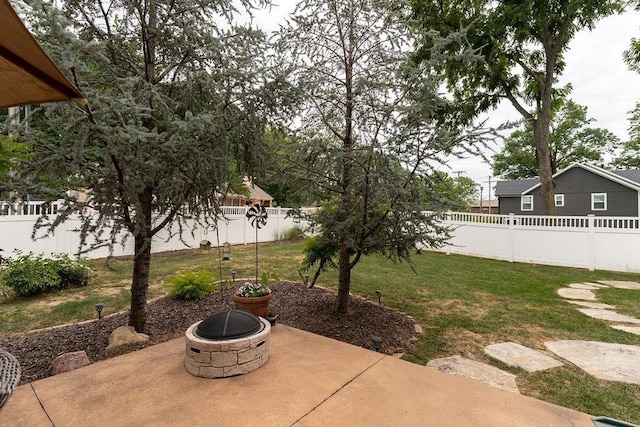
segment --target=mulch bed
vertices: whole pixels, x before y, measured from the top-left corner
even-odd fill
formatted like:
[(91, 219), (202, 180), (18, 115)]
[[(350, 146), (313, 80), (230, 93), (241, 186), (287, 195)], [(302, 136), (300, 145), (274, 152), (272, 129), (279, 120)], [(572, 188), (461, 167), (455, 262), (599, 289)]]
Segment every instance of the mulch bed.
[[(15, 355), (21, 365), (22, 371), (21, 384), (44, 378), (50, 375), (52, 361), (60, 354), (84, 350), (92, 362), (105, 359), (183, 336), (186, 329), (194, 323), (214, 313), (234, 308), (229, 290), (209, 295), (196, 301), (182, 301), (170, 298), (162, 298), (148, 305), (145, 333), (150, 337), (150, 342), (119, 347), (113, 350), (105, 351), (109, 336), (115, 328), (128, 325), (128, 313), (119, 313), (99, 320), (62, 326), (40, 331), (11, 335), (0, 338), (0, 347)], [(278, 322), (297, 328), (369, 349), (373, 349), (372, 336), (382, 336), (381, 351), (387, 354), (402, 353), (410, 346), (414, 331), (414, 322), (407, 315), (357, 297), (351, 297), (348, 314), (337, 314), (334, 310), (336, 296), (334, 292), (320, 288), (308, 289), (299, 283), (279, 282), (271, 284), (274, 295), (269, 308), (278, 315)]]

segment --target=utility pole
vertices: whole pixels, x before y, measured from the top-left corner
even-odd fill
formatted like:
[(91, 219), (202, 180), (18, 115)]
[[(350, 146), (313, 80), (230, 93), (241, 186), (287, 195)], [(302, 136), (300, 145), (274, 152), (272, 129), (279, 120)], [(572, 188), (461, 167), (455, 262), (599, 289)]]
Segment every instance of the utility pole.
[(479, 185), (480, 189), (480, 211), (479, 213), (483, 214), (483, 188), (482, 184)]

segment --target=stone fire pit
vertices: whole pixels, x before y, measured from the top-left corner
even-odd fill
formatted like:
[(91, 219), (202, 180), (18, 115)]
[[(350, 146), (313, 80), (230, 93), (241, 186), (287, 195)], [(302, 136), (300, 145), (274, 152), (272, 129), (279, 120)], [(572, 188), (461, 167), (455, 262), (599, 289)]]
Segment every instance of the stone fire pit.
[(271, 326), (267, 319), (259, 318), (248, 312), (236, 310), (231, 310), (215, 314), (202, 321), (191, 325), (185, 333), (186, 345), (185, 369), (193, 375), (206, 378), (218, 378), (234, 376), (248, 373), (257, 369), (266, 363), (269, 357), (269, 342)]

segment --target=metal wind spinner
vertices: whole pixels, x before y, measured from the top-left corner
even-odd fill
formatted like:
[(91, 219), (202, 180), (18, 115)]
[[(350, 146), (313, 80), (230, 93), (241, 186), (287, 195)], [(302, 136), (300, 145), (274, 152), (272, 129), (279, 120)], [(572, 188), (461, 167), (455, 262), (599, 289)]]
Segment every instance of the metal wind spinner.
[(256, 204), (247, 211), (246, 216), (253, 228), (260, 229), (266, 225), (268, 217), (267, 211), (266, 211), (265, 207), (258, 204)]

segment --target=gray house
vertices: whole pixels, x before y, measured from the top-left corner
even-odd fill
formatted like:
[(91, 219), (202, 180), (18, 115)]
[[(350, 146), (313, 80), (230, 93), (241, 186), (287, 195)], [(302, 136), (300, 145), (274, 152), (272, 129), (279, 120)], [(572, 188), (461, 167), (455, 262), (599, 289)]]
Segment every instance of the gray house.
[[(555, 184), (555, 203), (557, 215), (576, 216), (594, 215), (605, 216), (639, 216), (640, 210), (640, 169), (608, 171), (597, 166), (575, 163), (556, 173), (553, 177)], [(501, 181), (496, 182), (495, 193), (499, 202), (499, 214), (539, 215), (543, 214), (539, 178)]]

